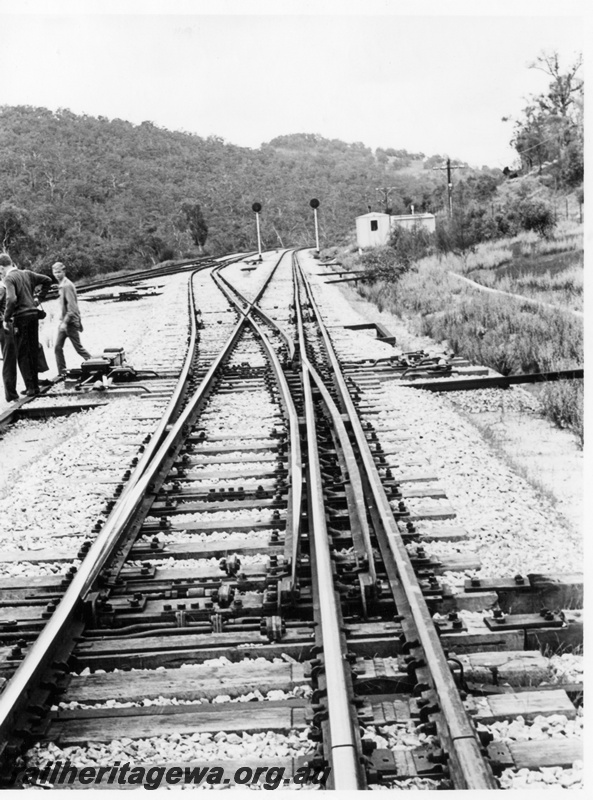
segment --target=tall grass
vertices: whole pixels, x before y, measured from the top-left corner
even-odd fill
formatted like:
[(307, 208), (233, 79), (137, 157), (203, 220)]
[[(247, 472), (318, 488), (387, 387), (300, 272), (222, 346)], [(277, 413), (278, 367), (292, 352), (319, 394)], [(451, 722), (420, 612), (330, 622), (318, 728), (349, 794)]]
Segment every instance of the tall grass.
[[(450, 350), (476, 364), (483, 364), (503, 374), (541, 372), (580, 367), (583, 363), (583, 332), (581, 323), (566, 313), (533, 305), (514, 298), (487, 294), (448, 275), (447, 268), (454, 256), (440, 261), (434, 257), (425, 258), (395, 283), (382, 282), (362, 286), (357, 290), (369, 300), (394, 313), (406, 317), (414, 332), (444, 343)], [(546, 386), (546, 400), (543, 404), (547, 416), (560, 426), (572, 429), (581, 442), (583, 438), (582, 401), (579, 412), (579, 393), (563, 382)]]
[(478, 246), (474, 252), (443, 261), (443, 267), (464, 275), (487, 287), (525, 296), (546, 303), (575, 311), (582, 311), (584, 303), (583, 294), (583, 225), (565, 220), (558, 223), (551, 238), (543, 239), (533, 232), (525, 232), (512, 238), (485, 243)]
[(484, 269), (492, 269), (511, 263), (514, 259), (522, 257), (535, 258), (556, 253), (566, 253), (582, 250), (583, 246), (583, 225), (578, 223), (567, 221), (561, 221), (556, 226), (553, 234), (549, 239), (544, 239), (534, 232), (525, 232), (503, 240), (497, 240), (480, 244), (475, 250), (464, 257), (458, 257), (456, 264), (458, 272), (468, 273)]
[(475, 253), (471, 253), (463, 260), (460, 259), (457, 265), (465, 273), (496, 268), (511, 262), (513, 257), (513, 250), (506, 241), (504, 243), (496, 242), (481, 245)]
[(549, 383), (544, 385), (539, 397), (545, 416), (550, 419), (559, 427), (571, 429), (575, 434), (581, 447), (584, 445), (584, 389), (582, 381), (562, 381), (557, 383)]
[(490, 269), (482, 270), (476, 274), (472, 274), (471, 278), (482, 285), (499, 290), (532, 298), (558, 307), (573, 310), (582, 311), (584, 303), (584, 273), (582, 265), (573, 264), (560, 272), (555, 273), (527, 271), (517, 275), (500, 274)]
[(536, 236), (534, 240), (533, 235), (531, 235), (522, 242), (521, 255), (540, 255), (554, 253), (562, 253), (574, 250), (580, 250), (583, 246), (583, 225), (577, 222), (565, 220), (557, 223), (552, 236), (546, 240)]

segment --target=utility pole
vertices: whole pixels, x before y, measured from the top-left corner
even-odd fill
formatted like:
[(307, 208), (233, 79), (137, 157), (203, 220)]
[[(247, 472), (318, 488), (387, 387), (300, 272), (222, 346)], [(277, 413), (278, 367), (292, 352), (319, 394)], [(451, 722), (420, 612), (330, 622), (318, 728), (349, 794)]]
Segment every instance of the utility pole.
[(393, 191), (398, 187), (393, 186), (389, 187), (377, 187), (376, 190), (378, 192), (382, 192), (384, 200), (385, 213), (388, 214), (389, 212), (388, 207), (389, 209), (388, 203), (389, 197), (392, 191)]
[(446, 170), (447, 174), (448, 205), (448, 215), (451, 220), (452, 216), (452, 190), (453, 186), (452, 181), (452, 175), (451, 173), (453, 169), (465, 169), (465, 167), (459, 166), (452, 166), (451, 161), (449, 157), (447, 157), (446, 164), (440, 167), (433, 167), (433, 170)]

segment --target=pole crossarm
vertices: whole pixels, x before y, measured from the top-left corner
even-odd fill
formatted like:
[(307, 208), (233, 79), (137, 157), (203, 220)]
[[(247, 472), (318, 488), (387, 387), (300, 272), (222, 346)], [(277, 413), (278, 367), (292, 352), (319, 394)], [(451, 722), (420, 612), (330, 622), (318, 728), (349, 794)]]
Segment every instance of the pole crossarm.
[(391, 186), (389, 187), (376, 187), (375, 191), (383, 193), (384, 205), (385, 209), (385, 213), (389, 213), (388, 208), (388, 202), (390, 194), (398, 188), (395, 186)]
[(451, 165), (451, 160), (447, 157), (446, 163), (439, 167), (432, 167), (433, 170), (447, 171), (447, 179), (448, 201), (448, 214), (451, 219), (452, 216), (452, 190), (453, 186), (452, 181), (452, 170), (457, 169), (466, 169), (467, 167), (460, 165)]

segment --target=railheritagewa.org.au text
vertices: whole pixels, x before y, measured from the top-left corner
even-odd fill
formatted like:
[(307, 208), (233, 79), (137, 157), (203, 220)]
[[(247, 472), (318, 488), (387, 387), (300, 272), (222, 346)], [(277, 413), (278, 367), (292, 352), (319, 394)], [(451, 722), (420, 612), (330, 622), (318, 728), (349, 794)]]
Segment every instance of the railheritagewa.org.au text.
[(280, 766), (244, 766), (231, 769), (215, 764), (135, 765), (129, 762), (116, 762), (107, 766), (78, 766), (66, 761), (44, 762), (41, 766), (24, 769), (17, 777), (18, 785), (53, 786), (110, 786), (114, 788), (121, 786), (141, 786), (151, 791), (163, 786), (187, 785), (206, 786), (226, 785), (239, 787), (259, 784), (263, 789), (270, 790), (295, 786), (325, 786), (332, 770), (328, 767), (319, 769), (312, 766), (295, 767), (294, 771)]

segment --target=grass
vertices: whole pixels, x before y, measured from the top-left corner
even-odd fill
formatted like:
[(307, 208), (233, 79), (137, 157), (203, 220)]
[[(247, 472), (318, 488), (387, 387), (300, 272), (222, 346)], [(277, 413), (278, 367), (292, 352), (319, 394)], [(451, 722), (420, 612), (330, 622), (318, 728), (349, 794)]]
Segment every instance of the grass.
[(481, 272), (479, 277), (471, 275), (473, 279), (485, 286), (512, 293), (518, 294), (538, 300), (548, 304), (571, 310), (582, 312), (584, 305), (584, 276), (581, 256), (581, 265), (576, 265), (554, 275), (546, 273), (526, 272), (516, 276), (505, 274), (501, 275), (490, 271)]
[[(565, 311), (582, 302), (582, 269), (575, 267), (555, 274), (532, 272), (524, 273), (517, 278), (507, 277), (502, 282), (491, 279), (497, 288), (515, 292), (519, 286), (525, 295), (531, 293), (556, 305), (557, 309), (534, 305), (517, 298), (486, 293), (449, 275), (449, 271), (466, 273), (469, 260), (450, 255), (440, 259), (432, 255), (422, 260), (396, 282), (384, 281), (360, 285), (357, 291), (381, 310), (386, 310), (405, 318), (414, 333), (445, 343), (448, 349), (476, 364), (485, 365), (503, 374), (542, 372), (581, 367), (583, 363), (583, 329), (581, 321)], [(540, 396), (544, 415), (558, 426), (573, 431), (581, 445), (584, 439), (583, 418), (583, 389), (581, 381), (562, 381), (545, 385)], [(474, 254), (473, 269), (478, 265), (506, 263), (508, 252), (522, 252), (529, 247), (537, 259), (548, 255), (553, 242), (541, 241), (532, 233), (502, 243), (485, 245)], [(578, 238), (574, 225), (566, 223), (555, 245), (566, 247), (571, 255), (577, 253)]]
[(496, 455), (498, 459), (502, 461), (531, 486), (539, 497), (554, 507), (557, 507), (559, 501), (557, 497), (551, 489), (542, 481), (533, 475), (531, 471), (523, 464), (512, 456), (505, 448), (500, 437), (490, 423), (481, 422), (478, 418), (468, 414), (462, 410), (457, 411), (472, 425), (478, 429), (482, 438), (490, 447)]
[(555, 384), (550, 383), (544, 385), (539, 397), (545, 416), (553, 421), (558, 427), (571, 429), (576, 435), (580, 446), (584, 447), (584, 388), (581, 381), (562, 381)]
[(457, 271), (485, 286), (525, 296), (572, 310), (583, 311), (584, 260), (582, 224), (563, 222), (557, 226), (553, 239), (542, 239), (532, 233), (525, 233), (508, 240), (483, 244), (475, 252), (457, 261)]
[(543, 239), (534, 232), (524, 232), (514, 237), (483, 243), (477, 247), (475, 251), (468, 254), (464, 257), (455, 257), (457, 262), (457, 271), (465, 274), (480, 270), (498, 268), (517, 260), (526, 259), (536, 260), (540, 257), (555, 254), (577, 253), (583, 251), (583, 227), (581, 223), (562, 221), (556, 226), (553, 236), (547, 239)]

